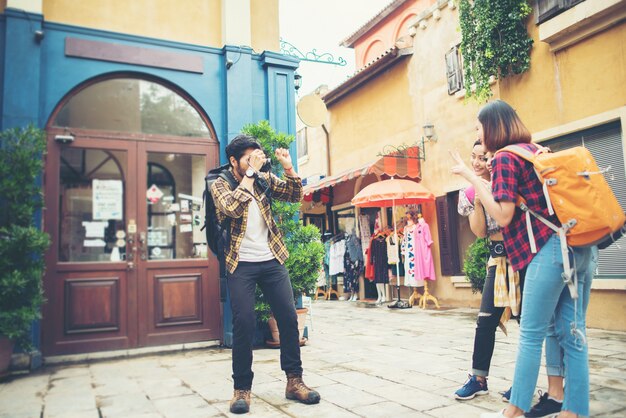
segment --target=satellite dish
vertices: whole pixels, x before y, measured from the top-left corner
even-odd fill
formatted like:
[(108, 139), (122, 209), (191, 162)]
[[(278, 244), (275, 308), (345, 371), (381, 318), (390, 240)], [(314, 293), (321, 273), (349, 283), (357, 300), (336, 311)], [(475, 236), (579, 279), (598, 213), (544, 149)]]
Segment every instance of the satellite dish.
[(313, 93), (303, 97), (297, 104), (297, 113), (302, 122), (309, 127), (318, 127), (324, 124), (325, 120), (326, 120), (327, 110), (326, 106), (321, 97)]

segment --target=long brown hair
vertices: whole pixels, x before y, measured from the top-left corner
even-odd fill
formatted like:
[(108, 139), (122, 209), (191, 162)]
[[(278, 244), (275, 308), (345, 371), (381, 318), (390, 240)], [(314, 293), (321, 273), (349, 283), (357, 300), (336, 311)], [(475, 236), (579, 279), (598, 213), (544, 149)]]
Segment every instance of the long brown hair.
[(510, 144), (531, 142), (531, 134), (512, 107), (507, 103), (501, 100), (494, 100), (483, 107), (478, 114), (478, 119), (482, 126), (484, 135), (484, 145), (486, 150), (490, 152), (494, 152)]

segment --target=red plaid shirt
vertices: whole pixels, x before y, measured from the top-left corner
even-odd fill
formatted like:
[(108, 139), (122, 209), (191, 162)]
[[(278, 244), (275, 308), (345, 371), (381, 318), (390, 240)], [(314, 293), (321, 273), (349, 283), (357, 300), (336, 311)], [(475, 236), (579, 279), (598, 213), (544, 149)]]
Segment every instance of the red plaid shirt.
[[(526, 200), (528, 207), (558, 225), (560, 224), (556, 216), (549, 215), (541, 183), (535, 173), (533, 164), (509, 152), (498, 152), (492, 163), (493, 168), (492, 177), (492, 193), (496, 201), (516, 202), (518, 194)], [(531, 252), (529, 237), (526, 226), (526, 216), (517, 206), (514, 215), (510, 224), (502, 229), (507, 256), (515, 272), (521, 270), (531, 262), (535, 254)], [(531, 223), (538, 252), (555, 232), (531, 215)], [(538, 148), (533, 144), (519, 144), (533, 152)]]

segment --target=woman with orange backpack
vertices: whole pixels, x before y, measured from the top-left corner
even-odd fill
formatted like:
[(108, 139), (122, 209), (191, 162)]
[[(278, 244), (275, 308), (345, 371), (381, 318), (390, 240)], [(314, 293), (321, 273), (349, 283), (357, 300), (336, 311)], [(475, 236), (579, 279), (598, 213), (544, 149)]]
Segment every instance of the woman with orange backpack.
[(535, 217), (527, 217), (516, 205), (519, 195), (524, 199), (529, 209), (556, 225), (561, 225), (556, 217), (550, 214), (541, 182), (535, 173), (533, 164), (508, 151), (496, 152), (506, 146), (516, 144), (533, 153), (539, 148), (531, 142), (531, 135), (511, 106), (499, 99), (486, 105), (478, 114), (477, 133), (486, 150), (496, 154), (492, 163), (492, 191), (488, 190), (483, 183), (464, 163), (458, 153), (451, 153), (456, 164), (452, 168), (452, 172), (462, 176), (473, 185), (485, 209), (503, 228), (504, 244), (514, 271), (526, 270), (522, 301), (522, 313), (518, 352), (510, 402), (509, 406), (500, 412), (483, 414), (481, 418), (516, 418), (525, 416), (525, 412), (530, 410), (540, 365), (542, 346), (552, 320), (560, 345), (563, 350), (566, 368), (564, 401), (559, 417), (589, 416), (589, 371), (585, 324), (588, 293), (585, 284), (592, 281), (595, 249), (591, 247), (576, 247), (571, 249), (571, 263), (578, 277), (571, 289), (563, 278), (564, 265), (559, 236), (548, 226)]

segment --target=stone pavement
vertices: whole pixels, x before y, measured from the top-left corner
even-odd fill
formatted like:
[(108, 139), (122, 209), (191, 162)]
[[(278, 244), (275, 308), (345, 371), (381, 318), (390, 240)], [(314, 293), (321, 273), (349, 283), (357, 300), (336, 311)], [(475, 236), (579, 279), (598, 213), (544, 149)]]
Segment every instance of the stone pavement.
[[(310, 340), (302, 350), (306, 383), (321, 392), (322, 402), (311, 407), (284, 399), (285, 377), (279, 366), (279, 350), (255, 349), (255, 378), (250, 416), (267, 417), (478, 417), (481, 412), (496, 410), (503, 407), (498, 391), (509, 389), (513, 373), (518, 327), (510, 321), (508, 338), (499, 330), (489, 383), (491, 393), (466, 402), (455, 401), (452, 394), (466, 378), (470, 366), (476, 310), (468, 309), (417, 309), (395, 310), (347, 301), (315, 301), (313, 305), (313, 329), (309, 332)], [(228, 416), (229, 401), (232, 394), (230, 349), (208, 348), (173, 353), (50, 366), (29, 375), (19, 376), (0, 384), (0, 418), (40, 417), (123, 418), (182, 417), (187, 418)], [(591, 377), (591, 417), (626, 417), (626, 333), (589, 330)], [(543, 368), (538, 383), (540, 389), (547, 386)]]

